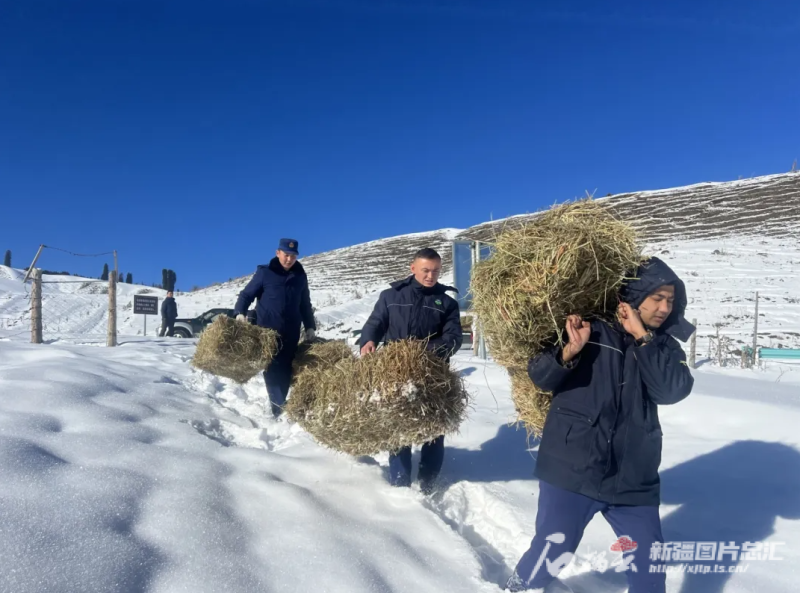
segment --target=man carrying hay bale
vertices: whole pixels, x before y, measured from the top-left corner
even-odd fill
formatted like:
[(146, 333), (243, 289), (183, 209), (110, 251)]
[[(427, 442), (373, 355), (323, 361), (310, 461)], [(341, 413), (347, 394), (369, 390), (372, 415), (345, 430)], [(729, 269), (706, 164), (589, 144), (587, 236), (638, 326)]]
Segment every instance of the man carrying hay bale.
[(305, 327), (307, 340), (313, 340), (316, 329), (307, 278), (304, 268), (297, 260), (298, 252), (298, 242), (292, 239), (281, 239), (275, 256), (267, 266), (259, 266), (253, 278), (241, 292), (235, 306), (236, 321), (247, 323), (246, 313), (254, 299), (258, 299), (256, 310), (256, 323), (261, 327), (273, 329), (279, 334), (279, 349), (264, 373), (265, 382), (273, 414), (277, 418), (282, 414), (292, 379), (292, 365), (297, 349), (301, 333), (301, 323)]
[(532, 358), (527, 369), (531, 380), (539, 388), (554, 394), (545, 422), (535, 472), (541, 483), (535, 535), (529, 549), (522, 557), (505, 589), (512, 591), (543, 590), (571, 558), (580, 543), (585, 527), (597, 512), (601, 512), (619, 537), (627, 536), (637, 544), (625, 557), (630, 593), (664, 593), (665, 573), (650, 572), (650, 549), (655, 542), (663, 543), (659, 513), (660, 497), (659, 467), (661, 459), (662, 437), (657, 406), (679, 403), (689, 395), (694, 384), (684, 353), (675, 338), (686, 342), (695, 328), (683, 318), (687, 300), (684, 284), (665, 263), (654, 257), (639, 267), (634, 278), (621, 286), (617, 322), (585, 321), (575, 314), (566, 320), (567, 343), (550, 347)]
[[(427, 348), (448, 362), (451, 355), (459, 350), (463, 341), (458, 301), (444, 293), (457, 290), (438, 283), (442, 267), (441, 257), (434, 249), (426, 248), (417, 252), (411, 264), (412, 275), (403, 280), (392, 283), (390, 288), (382, 292), (371, 315), (362, 330), (359, 342), (362, 356), (372, 354), (382, 341), (386, 343), (409, 339), (427, 340)], [(444, 456), (444, 434), (423, 444), (418, 474), (420, 485), (423, 492), (430, 492), (443, 464)], [(390, 453), (390, 483), (395, 486), (408, 487), (411, 483), (411, 447), (407, 446)]]

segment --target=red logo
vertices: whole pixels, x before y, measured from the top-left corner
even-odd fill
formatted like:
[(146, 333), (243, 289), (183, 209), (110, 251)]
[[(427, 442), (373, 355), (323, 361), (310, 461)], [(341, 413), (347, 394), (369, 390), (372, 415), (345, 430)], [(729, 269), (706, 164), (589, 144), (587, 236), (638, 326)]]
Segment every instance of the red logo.
[(615, 542), (610, 547), (611, 551), (616, 552), (630, 552), (635, 550), (638, 548), (638, 544), (629, 537), (627, 536), (622, 536)]

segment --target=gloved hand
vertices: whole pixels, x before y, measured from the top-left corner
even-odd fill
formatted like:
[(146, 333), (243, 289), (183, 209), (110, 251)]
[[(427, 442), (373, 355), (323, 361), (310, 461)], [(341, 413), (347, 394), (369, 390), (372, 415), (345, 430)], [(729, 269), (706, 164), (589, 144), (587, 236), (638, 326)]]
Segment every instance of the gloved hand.
[(315, 339), (316, 335), (316, 333), (314, 329), (306, 329), (305, 332), (305, 340), (307, 341), (311, 341)]
[(236, 317), (236, 321), (241, 321), (239, 322), (247, 323), (247, 320), (245, 315), (243, 314), (238, 314)]

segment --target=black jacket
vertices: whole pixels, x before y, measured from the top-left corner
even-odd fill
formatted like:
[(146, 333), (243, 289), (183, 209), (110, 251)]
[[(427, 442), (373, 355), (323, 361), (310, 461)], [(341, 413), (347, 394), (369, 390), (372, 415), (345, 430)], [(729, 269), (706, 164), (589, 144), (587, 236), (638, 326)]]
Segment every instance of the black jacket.
[(166, 320), (171, 323), (177, 319), (178, 315), (177, 307), (175, 299), (172, 297), (167, 297), (162, 301), (161, 312), (162, 319)]
[(653, 290), (664, 284), (675, 284), (676, 296), (672, 314), (656, 332), (656, 338), (648, 344), (636, 346), (632, 337), (618, 323), (592, 322), (590, 339), (577, 358), (565, 365), (560, 358), (561, 347), (553, 346), (531, 360), (527, 369), (531, 380), (540, 388), (552, 392), (554, 397), (544, 427), (537, 459), (536, 473), (539, 479), (565, 489), (613, 504), (645, 505), (656, 506), (660, 504), (660, 481), (658, 470), (661, 461), (662, 431), (658, 415), (658, 406), (678, 403), (689, 395), (693, 386), (693, 378), (686, 364), (685, 354), (673, 336), (685, 341), (694, 329), (683, 317), (686, 304), (685, 286), (664, 263), (654, 258), (648, 267), (640, 268), (637, 279), (620, 292), (621, 298), (636, 309)]
[(274, 329), (289, 343), (299, 340), (302, 325), (307, 329), (316, 329), (307, 278), (303, 266), (297, 261), (288, 272), (281, 265), (276, 256), (267, 266), (258, 266), (256, 273), (244, 289), (240, 292), (235, 308), (235, 314), (245, 314), (254, 299), (258, 299), (256, 310), (257, 324), (262, 327)]
[(446, 291), (457, 291), (454, 288), (438, 284), (430, 288), (425, 287), (410, 276), (403, 280), (392, 283), (390, 288), (383, 291), (370, 316), (362, 330), (359, 342), (361, 346), (371, 341), (378, 345), (381, 341), (385, 343), (409, 338), (428, 339), (428, 348), (447, 359), (462, 347), (463, 336), (458, 302), (446, 294)]

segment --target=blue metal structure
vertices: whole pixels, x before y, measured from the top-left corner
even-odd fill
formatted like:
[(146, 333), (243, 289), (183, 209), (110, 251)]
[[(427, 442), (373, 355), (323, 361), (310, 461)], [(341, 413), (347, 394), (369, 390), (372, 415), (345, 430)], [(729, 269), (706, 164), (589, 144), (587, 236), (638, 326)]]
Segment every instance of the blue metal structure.
[(779, 359), (796, 360), (800, 361), (800, 349), (769, 348), (759, 348), (758, 354), (760, 358)]
[(454, 285), (458, 292), (458, 297), (459, 306), (462, 312), (466, 312), (470, 311), (472, 302), (472, 297), (469, 291), (472, 267), (476, 261), (487, 259), (492, 254), (492, 247), (488, 244), (472, 241), (453, 241), (453, 255)]
[[(478, 261), (486, 259), (491, 256), (493, 249), (489, 244), (473, 241), (453, 241), (453, 255), (454, 285), (457, 289), (459, 306), (462, 313), (472, 314), (472, 296), (470, 292), (471, 275), (474, 264)], [(483, 334), (480, 330), (480, 321), (473, 316), (473, 338), (477, 331), (478, 340), (478, 355), (484, 360), (488, 358), (486, 346)]]

